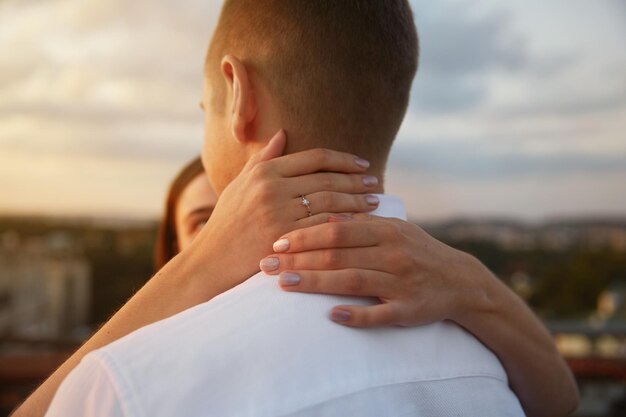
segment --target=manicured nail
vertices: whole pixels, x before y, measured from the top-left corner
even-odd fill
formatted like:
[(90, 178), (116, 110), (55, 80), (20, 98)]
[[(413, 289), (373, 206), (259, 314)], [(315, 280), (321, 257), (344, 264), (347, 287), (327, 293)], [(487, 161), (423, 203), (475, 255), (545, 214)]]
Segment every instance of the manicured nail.
[(367, 204), (374, 206), (379, 204), (380, 202), (379, 198), (373, 195), (369, 195), (365, 197), (365, 202), (366, 200)]
[(298, 275), (294, 273), (293, 273), (284, 272), (279, 275), (279, 284), (282, 286), (294, 286), (299, 284), (301, 279), (302, 278)]
[(351, 317), (351, 312), (346, 310), (338, 309), (334, 309), (336, 310), (332, 310), (330, 317), (332, 321), (346, 321), (350, 319)]
[(355, 162), (359, 167), (364, 168), (369, 168), (370, 164), (369, 161), (366, 160), (359, 157), (355, 157)]
[(352, 215), (350, 214), (332, 214), (334, 215), (329, 215), (328, 220), (328, 222), (343, 222), (352, 220)]
[(277, 241), (273, 244), (273, 250), (276, 252), (285, 252), (289, 249), (290, 245), (290, 243), (288, 239), (284, 238)]
[(279, 268), (280, 263), (279, 259), (274, 257), (269, 257), (271, 258), (266, 258), (260, 261), (260, 266), (261, 270), (266, 271), (273, 271)]
[(270, 142), (276, 140), (285, 136), (285, 132), (284, 129), (281, 128), (270, 140)]
[(378, 178), (373, 176), (364, 176), (362, 180), (364, 185), (367, 186), (374, 186), (378, 185)]

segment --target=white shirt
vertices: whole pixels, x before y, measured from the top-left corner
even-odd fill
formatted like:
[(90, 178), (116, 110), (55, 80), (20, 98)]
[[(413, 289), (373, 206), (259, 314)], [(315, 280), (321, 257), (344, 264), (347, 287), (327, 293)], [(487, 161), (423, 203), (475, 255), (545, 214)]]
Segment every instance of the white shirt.
[[(499, 417), (524, 415), (518, 400), (509, 388), (506, 374), (495, 355), (470, 334), (455, 324), (447, 322), (412, 328), (353, 329), (339, 325), (327, 319), (331, 307), (341, 304), (373, 304), (371, 299), (283, 292), (278, 286), (277, 278), (258, 273), (240, 285), (205, 303), (143, 328), (88, 355), (61, 385), (47, 413), (47, 417), (101, 417), (299, 416), (425, 416), (456, 416)], [(401, 201), (391, 196), (381, 196), (380, 207), (375, 214), (390, 217), (407, 218)]]

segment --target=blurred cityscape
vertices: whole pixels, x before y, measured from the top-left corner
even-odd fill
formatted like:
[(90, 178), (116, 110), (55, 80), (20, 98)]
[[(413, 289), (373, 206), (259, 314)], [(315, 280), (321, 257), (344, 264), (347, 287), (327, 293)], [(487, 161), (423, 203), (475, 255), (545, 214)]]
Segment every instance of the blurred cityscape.
[[(152, 253), (157, 227), (156, 222), (80, 219), (12, 218), (0, 218), (0, 416), (5, 416), (139, 288), (149, 279), (152, 273)], [(533, 307), (553, 333), (558, 346), (575, 373), (581, 389), (582, 401), (576, 416), (626, 416), (626, 219), (581, 219), (530, 224), (516, 221), (491, 220), (460, 220), (422, 225), (427, 231), (446, 243), (475, 255), (490, 267), (498, 276)]]

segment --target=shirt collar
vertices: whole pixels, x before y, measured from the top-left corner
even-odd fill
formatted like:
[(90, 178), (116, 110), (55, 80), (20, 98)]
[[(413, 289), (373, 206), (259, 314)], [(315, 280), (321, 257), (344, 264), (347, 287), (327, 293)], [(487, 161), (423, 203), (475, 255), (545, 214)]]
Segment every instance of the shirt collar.
[(388, 195), (382, 194), (375, 194), (380, 199), (380, 203), (377, 209), (369, 213), (370, 214), (382, 217), (391, 217), (398, 218), (402, 220), (407, 220), (407, 216), (404, 204), (401, 199), (395, 196)]

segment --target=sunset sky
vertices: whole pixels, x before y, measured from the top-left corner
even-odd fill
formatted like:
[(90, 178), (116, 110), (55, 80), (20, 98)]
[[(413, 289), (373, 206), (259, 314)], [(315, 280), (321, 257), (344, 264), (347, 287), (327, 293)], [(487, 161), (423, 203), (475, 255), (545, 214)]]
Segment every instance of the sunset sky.
[[(424, 1), (411, 1), (421, 39), (421, 63), (412, 93), (412, 102), (392, 154), (386, 191), (403, 197), (413, 218), (427, 220), (461, 216), (503, 216), (534, 220), (559, 216), (626, 215), (626, 2), (621, 0), (487, 1), (456, 0)], [(159, 214), (167, 185), (180, 166), (200, 151), (203, 125), (198, 103), (201, 93), (203, 57), (222, 2), (215, 0), (190, 0), (178, 2), (159, 0), (0, 0), (0, 213), (105, 216), (155, 217)]]

